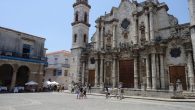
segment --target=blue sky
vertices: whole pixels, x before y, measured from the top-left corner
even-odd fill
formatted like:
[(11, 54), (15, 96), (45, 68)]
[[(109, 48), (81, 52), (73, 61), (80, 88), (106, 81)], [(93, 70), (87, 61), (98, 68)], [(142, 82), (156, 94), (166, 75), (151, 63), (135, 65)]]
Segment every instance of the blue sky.
[[(45, 47), (48, 48), (48, 52), (50, 52), (60, 50), (70, 50), (71, 46), (72, 39), (71, 38), (72, 34), (72, 30), (71, 23), (73, 20), (73, 11), (72, 4), (76, 1), (74, 0), (0, 0), (0, 26), (3, 27), (9, 28), (30, 34), (46, 38), (46, 43)], [(95, 31), (95, 21), (100, 15), (104, 15), (105, 12), (109, 12), (111, 10), (112, 6), (118, 7), (119, 4), (121, 0), (89, 0), (90, 6), (91, 4), (90, 21), (91, 26), (90, 29), (90, 36), (92, 36)], [(189, 22), (188, 4), (187, 1), (189, 0), (158, 0), (161, 2), (166, 2), (169, 7), (169, 13), (174, 15), (175, 16), (179, 19), (179, 23), (184, 23)], [(143, 0), (138, 0), (138, 2), (145, 1)]]

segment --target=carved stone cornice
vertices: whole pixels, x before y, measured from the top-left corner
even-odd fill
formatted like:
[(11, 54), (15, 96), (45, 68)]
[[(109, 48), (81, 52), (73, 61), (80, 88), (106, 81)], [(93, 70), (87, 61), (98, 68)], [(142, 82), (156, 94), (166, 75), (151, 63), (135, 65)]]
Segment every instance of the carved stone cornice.
[(79, 24), (80, 24), (80, 23), (85, 25), (89, 27), (92, 26), (90, 24), (83, 21), (77, 21), (70, 24), (73, 26)]
[(167, 12), (169, 9), (169, 7), (164, 3), (160, 3), (162, 4), (158, 5), (157, 9), (160, 10), (161, 8), (165, 8)]
[(91, 6), (86, 2), (84, 1), (80, 1), (78, 2), (73, 4), (73, 7), (75, 7), (81, 4), (87, 6), (90, 10)]

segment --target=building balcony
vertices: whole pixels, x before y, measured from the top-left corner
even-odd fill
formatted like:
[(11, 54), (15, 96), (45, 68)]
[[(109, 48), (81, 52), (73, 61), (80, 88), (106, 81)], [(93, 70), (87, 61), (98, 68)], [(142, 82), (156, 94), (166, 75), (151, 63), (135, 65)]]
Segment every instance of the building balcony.
[(66, 68), (70, 68), (70, 64), (62, 64), (62, 67)]
[(19, 61), (30, 62), (35, 63), (39, 63), (43, 64), (47, 66), (48, 65), (47, 60), (47, 58), (45, 57), (38, 56), (34, 56), (27, 54), (17, 53), (19, 52), (8, 51), (0, 50), (0, 59), (13, 60)]

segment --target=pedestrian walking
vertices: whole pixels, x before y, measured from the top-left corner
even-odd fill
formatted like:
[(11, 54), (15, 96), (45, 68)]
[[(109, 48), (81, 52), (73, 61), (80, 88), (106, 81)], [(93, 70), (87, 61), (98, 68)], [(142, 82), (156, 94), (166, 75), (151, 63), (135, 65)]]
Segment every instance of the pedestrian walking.
[(80, 87), (79, 97), (80, 98), (78, 99), (83, 98), (83, 87)]
[(86, 96), (87, 91), (87, 87), (84, 87), (83, 92), (83, 97), (86, 98), (87, 98), (87, 94)]
[(75, 86), (71, 86), (71, 93), (74, 93), (75, 89)]
[(106, 85), (105, 90), (106, 94), (106, 98), (107, 100), (110, 96), (110, 93), (108, 87)]
[(79, 91), (80, 93), (78, 86), (76, 89), (75, 87), (76, 96), (77, 94), (77, 99), (81, 98), (80, 97), (79, 95), (80, 95)]
[(88, 92), (91, 93), (91, 84), (88, 84)]
[(125, 89), (121, 88), (121, 99), (124, 99), (124, 90)]

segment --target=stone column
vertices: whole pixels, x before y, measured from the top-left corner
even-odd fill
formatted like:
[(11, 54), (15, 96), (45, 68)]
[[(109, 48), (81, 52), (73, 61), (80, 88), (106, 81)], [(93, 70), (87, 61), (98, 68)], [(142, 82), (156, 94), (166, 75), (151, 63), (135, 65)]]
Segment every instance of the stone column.
[(137, 31), (138, 27), (138, 23), (137, 19), (138, 21), (137, 14), (134, 14), (133, 18), (134, 16), (134, 44), (137, 44), (138, 42), (138, 29)]
[[(86, 81), (88, 85), (89, 83), (89, 70), (85, 71), (87, 76), (86, 77)], [(86, 67), (87, 67), (87, 66), (86, 65)]]
[(84, 86), (85, 82), (85, 62), (83, 62), (83, 64), (82, 68), (83, 66), (82, 71), (82, 83)]
[(192, 53), (190, 52), (188, 52), (188, 64), (187, 62), (188, 70), (188, 76), (190, 88), (190, 91), (194, 91), (192, 90), (195, 89), (194, 87), (193, 89), (194, 85), (194, 73), (193, 68), (193, 64), (192, 60), (193, 62), (192, 57)]
[(134, 89), (138, 89), (138, 67), (137, 69), (138, 65), (138, 58), (136, 56), (134, 59)]
[(154, 40), (154, 25), (153, 27), (154, 23), (153, 19), (154, 21), (153, 16), (154, 18), (153, 13), (153, 8), (151, 7), (149, 8), (150, 14), (149, 12), (150, 20), (150, 39), (151, 41)]
[(96, 58), (95, 61), (95, 87), (97, 87), (98, 83), (98, 75), (99, 71), (98, 64), (98, 58)]
[(160, 65), (159, 54), (156, 54), (156, 82), (157, 80), (156, 84), (157, 88), (160, 88), (160, 66), (159, 68)]
[(102, 56), (101, 58), (100, 71), (100, 86), (103, 87), (103, 76), (104, 64), (104, 60)]
[(116, 46), (116, 23), (114, 21), (113, 26), (113, 43), (112, 47), (115, 48)]
[(119, 68), (119, 60), (117, 60), (117, 86), (118, 86), (120, 82), (119, 77), (120, 77)]
[(12, 77), (11, 86), (10, 90), (11, 89), (13, 89), (15, 87), (17, 74), (17, 70), (14, 69)]
[(99, 22), (96, 27), (97, 29), (96, 44), (96, 50), (99, 50), (99, 42), (100, 32), (100, 28), (99, 30), (100, 26), (99, 28)]
[(42, 87), (43, 85), (42, 83), (43, 79), (43, 73), (44, 65), (40, 64), (39, 71), (38, 72), (40, 73), (37, 73), (38, 78), (36, 79), (38, 79), (39, 87)]
[(160, 54), (160, 73), (161, 85), (161, 89), (165, 89), (165, 75), (164, 62), (164, 58), (163, 54)]
[(156, 54), (152, 53), (152, 59), (151, 57), (152, 61), (152, 65), (151, 63), (152, 67), (152, 89), (155, 90), (156, 90), (156, 64), (155, 55)]
[(146, 59), (146, 74), (147, 80), (146, 78), (147, 82), (147, 90), (150, 90), (151, 89), (151, 85), (150, 76), (151, 78), (150, 73), (150, 69), (149, 56), (147, 56)]
[(104, 75), (103, 81), (105, 84), (106, 80), (106, 75), (107, 73), (106, 68), (107, 64), (106, 66), (106, 61), (105, 59), (105, 64), (103, 68), (104, 72), (103, 76)]
[(102, 23), (101, 27), (102, 25), (101, 30), (100, 43), (100, 50), (103, 49), (104, 45), (103, 46), (104, 41), (103, 43), (104, 33), (104, 25)]
[(146, 41), (149, 41), (149, 24), (148, 11), (146, 9), (145, 14), (145, 31)]
[(116, 86), (116, 58), (114, 56), (113, 61), (113, 67), (112, 71), (113, 69), (112, 76), (112, 80), (113, 88), (117, 87)]

